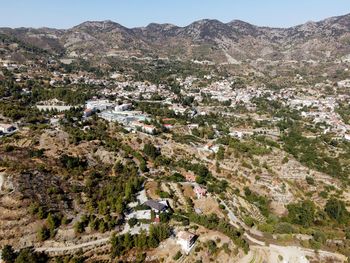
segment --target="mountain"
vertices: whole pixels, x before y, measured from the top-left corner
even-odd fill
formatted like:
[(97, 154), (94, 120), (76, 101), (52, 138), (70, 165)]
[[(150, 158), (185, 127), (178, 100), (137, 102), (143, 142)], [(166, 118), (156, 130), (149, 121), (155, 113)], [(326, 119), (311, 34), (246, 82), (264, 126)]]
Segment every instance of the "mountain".
[(117, 23), (110, 21), (88, 21), (67, 30), (44, 28), (35, 29), (31, 28), (0, 28), (0, 35), (27, 44), (52, 54), (67, 58), (73, 58), (77, 57), (88, 58), (147, 56), (172, 57), (185, 60), (208, 60), (218, 63), (238, 63), (247, 59), (254, 60), (260, 59), (276, 61), (281, 60), (334, 60), (343, 56), (350, 54), (350, 14), (342, 16), (329, 18), (318, 22), (310, 22), (290, 28), (272, 28), (256, 26), (239, 20), (235, 20), (228, 23), (223, 23), (217, 20), (206, 19), (194, 22), (182, 28), (171, 24), (160, 24), (152, 23), (145, 27), (127, 28)]

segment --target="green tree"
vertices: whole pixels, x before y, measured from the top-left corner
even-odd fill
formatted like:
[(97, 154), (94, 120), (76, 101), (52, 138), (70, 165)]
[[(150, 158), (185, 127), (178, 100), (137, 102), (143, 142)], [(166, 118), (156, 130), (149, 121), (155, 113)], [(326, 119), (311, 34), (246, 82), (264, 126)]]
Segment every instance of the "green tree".
[(50, 233), (50, 237), (52, 238), (54, 237), (56, 233), (55, 230), (58, 225), (59, 225), (59, 221), (60, 221), (56, 216), (51, 214), (50, 212), (46, 220)]
[(325, 206), (325, 211), (328, 215), (331, 218), (335, 220), (339, 223), (345, 223), (348, 221), (349, 213), (347, 210), (344, 202), (340, 200), (333, 198), (332, 198), (328, 200)]
[(5, 263), (11, 263), (15, 262), (17, 255), (12, 246), (8, 245), (5, 245), (2, 250), (1, 256)]
[(219, 149), (216, 156), (218, 160), (222, 160), (224, 159), (225, 151), (225, 150), (223, 146), (219, 146)]
[(288, 219), (293, 223), (301, 225), (305, 227), (309, 227), (313, 224), (315, 215), (315, 206), (313, 202), (309, 200), (307, 200), (299, 203), (291, 204), (290, 203), (287, 207), (289, 213), (288, 214)]
[(152, 144), (148, 143), (149, 144), (145, 144), (143, 150), (144, 154), (148, 156), (150, 158), (154, 160), (155, 158), (156, 160), (156, 157), (160, 155), (160, 153), (158, 149)]
[(38, 253), (34, 251), (35, 250), (29, 248), (25, 248), (20, 251), (17, 258), (16, 257), (15, 263), (44, 263), (48, 261), (48, 256), (44, 253)]
[(48, 239), (50, 236), (50, 231), (45, 225), (41, 227), (38, 232), (38, 238), (40, 241), (44, 241)]
[(75, 223), (74, 226), (75, 233), (83, 233), (85, 231), (85, 227), (83, 222), (79, 221)]

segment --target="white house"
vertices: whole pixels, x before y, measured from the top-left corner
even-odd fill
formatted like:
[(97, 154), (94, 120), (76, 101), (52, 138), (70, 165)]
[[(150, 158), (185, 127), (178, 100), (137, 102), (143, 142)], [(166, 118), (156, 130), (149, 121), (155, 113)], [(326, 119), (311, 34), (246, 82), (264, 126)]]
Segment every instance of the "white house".
[(16, 127), (10, 124), (0, 124), (0, 131), (4, 133), (10, 133), (16, 130)]
[(344, 134), (344, 139), (348, 141), (350, 141), (350, 135), (348, 134)]
[(194, 244), (196, 240), (196, 235), (193, 234), (189, 232), (185, 231), (179, 231), (177, 235), (177, 242), (180, 246), (181, 245), (182, 250), (187, 254), (188, 254), (194, 245)]
[(131, 124), (132, 127), (138, 128), (142, 131), (149, 134), (152, 134), (156, 133), (156, 127), (152, 125), (148, 125), (138, 121), (133, 121)]

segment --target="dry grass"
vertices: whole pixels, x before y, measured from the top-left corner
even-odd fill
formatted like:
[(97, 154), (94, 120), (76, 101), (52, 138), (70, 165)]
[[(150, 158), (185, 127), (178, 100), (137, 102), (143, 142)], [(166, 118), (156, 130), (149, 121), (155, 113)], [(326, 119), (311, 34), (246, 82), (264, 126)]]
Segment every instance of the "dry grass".
[(159, 195), (156, 194), (157, 188), (158, 190), (158, 186), (157, 182), (153, 181), (148, 181), (145, 186), (146, 193), (149, 198), (154, 199), (159, 199)]
[(224, 217), (224, 215), (219, 207), (219, 205), (215, 199), (210, 196), (207, 196), (209, 197), (194, 200), (194, 204), (195, 208), (199, 208), (203, 213), (208, 215), (211, 214), (215, 214), (219, 216), (220, 217)]
[(183, 188), (183, 193), (185, 197), (189, 197), (190, 198), (195, 199), (196, 196), (191, 185), (185, 185), (181, 188)]

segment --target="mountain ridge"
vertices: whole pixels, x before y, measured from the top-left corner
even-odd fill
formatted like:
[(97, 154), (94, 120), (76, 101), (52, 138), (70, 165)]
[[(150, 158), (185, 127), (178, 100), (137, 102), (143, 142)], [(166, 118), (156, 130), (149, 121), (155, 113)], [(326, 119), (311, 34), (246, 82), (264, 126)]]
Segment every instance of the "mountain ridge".
[(174, 57), (180, 59), (207, 60), (217, 63), (226, 63), (225, 58), (230, 57), (240, 61), (249, 59), (282, 60), (324, 60), (341, 57), (350, 53), (350, 14), (334, 17), (315, 22), (309, 22), (292, 27), (284, 28), (273, 28), (262, 26), (257, 26), (241, 20), (235, 20), (225, 23), (215, 19), (201, 19), (182, 27), (167, 23), (151, 23), (144, 27), (129, 28), (111, 20), (97, 21), (86, 21), (68, 29), (38, 28), (0, 28), (0, 33), (14, 37), (24, 42), (47, 51), (53, 54), (68, 57), (94, 58), (122, 56), (151, 56)]

